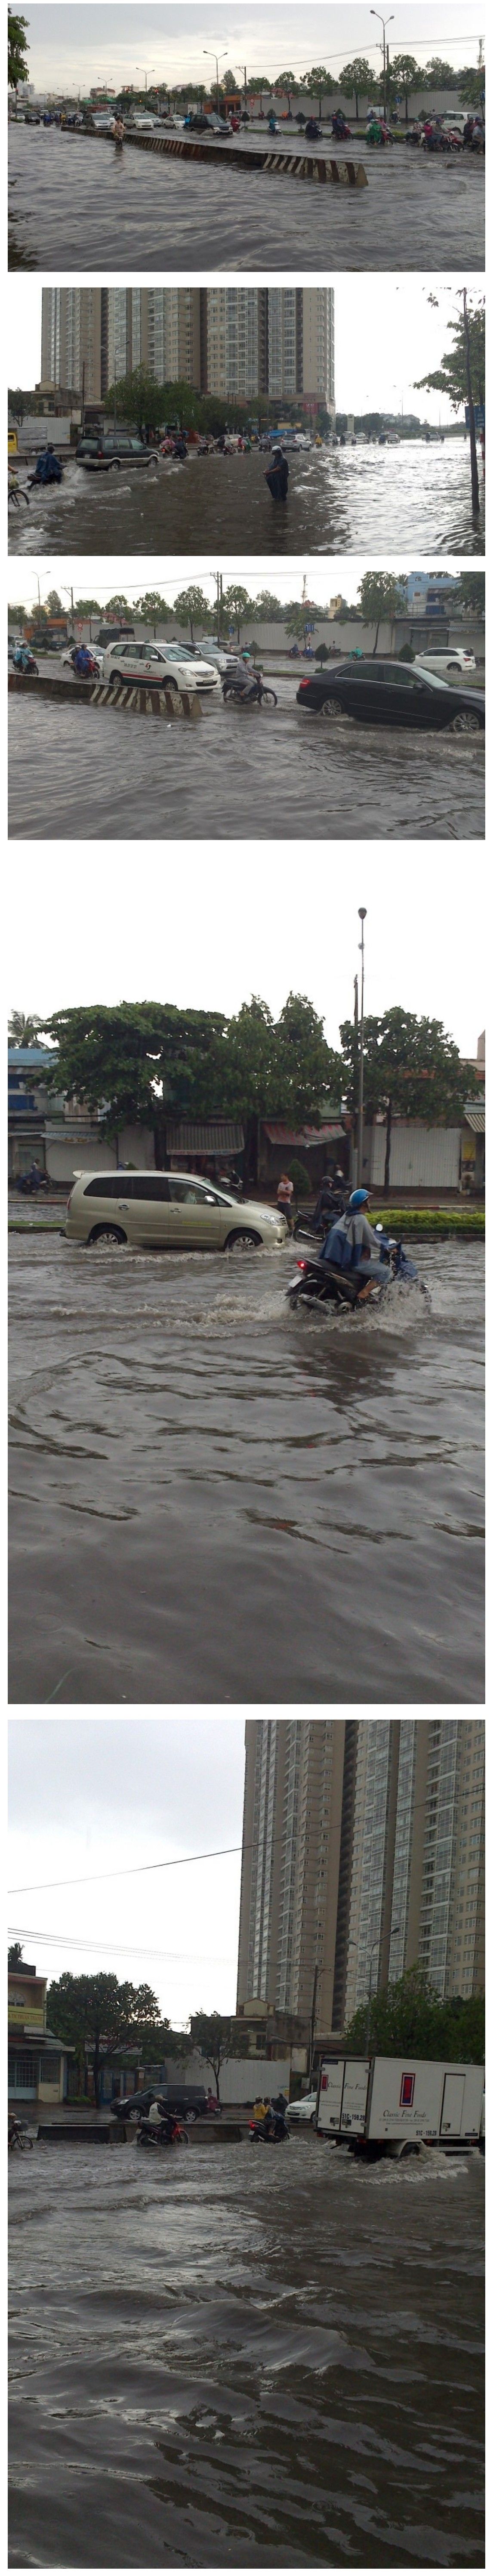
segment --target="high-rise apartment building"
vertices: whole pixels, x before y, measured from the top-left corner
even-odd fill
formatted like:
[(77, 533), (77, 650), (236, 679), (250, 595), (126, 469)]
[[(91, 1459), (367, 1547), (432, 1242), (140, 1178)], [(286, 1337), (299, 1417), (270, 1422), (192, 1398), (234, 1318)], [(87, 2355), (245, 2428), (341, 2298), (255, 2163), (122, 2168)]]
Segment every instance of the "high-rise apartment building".
[(334, 367), (334, 293), (332, 288), (240, 288), (225, 286), (202, 288), (177, 287), (108, 288), (43, 288), (41, 382), (81, 390), (83, 370), (86, 400), (100, 401), (113, 382), (142, 363), (160, 384), (180, 381), (228, 400), (253, 400), (263, 393), (275, 400), (325, 404), (331, 416), (335, 414)]
[(416, 1962), (423, 1964), (441, 1995), (480, 1993), (484, 1987), (484, 1795), (485, 1731), (483, 1719), (366, 1719), (360, 1720), (247, 1720), (246, 1765), (238, 1979), (238, 2004), (262, 1998), (278, 2009), (311, 2012), (315, 1993), (315, 2028), (322, 2033), (342, 2029), (358, 2006)]

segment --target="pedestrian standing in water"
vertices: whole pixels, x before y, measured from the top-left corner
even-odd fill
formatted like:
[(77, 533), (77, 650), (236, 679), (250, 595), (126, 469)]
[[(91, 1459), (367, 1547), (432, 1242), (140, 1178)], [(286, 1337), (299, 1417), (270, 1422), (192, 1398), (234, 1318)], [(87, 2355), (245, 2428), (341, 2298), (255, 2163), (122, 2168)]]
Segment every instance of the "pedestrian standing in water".
[(286, 502), (288, 494), (289, 470), (288, 462), (280, 447), (274, 451), (272, 464), (265, 472), (265, 479), (274, 501)]
[(293, 1219), (292, 1215), (293, 1183), (287, 1173), (282, 1173), (279, 1180), (277, 1190), (277, 1204), (280, 1210), (285, 1214), (290, 1232), (292, 1229)]

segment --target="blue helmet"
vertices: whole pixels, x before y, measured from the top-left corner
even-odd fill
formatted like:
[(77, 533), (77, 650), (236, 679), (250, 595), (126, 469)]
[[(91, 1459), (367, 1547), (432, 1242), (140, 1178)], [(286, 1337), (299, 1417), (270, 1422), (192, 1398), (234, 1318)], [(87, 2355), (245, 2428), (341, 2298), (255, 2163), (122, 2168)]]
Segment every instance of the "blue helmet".
[(349, 1202), (349, 1207), (351, 1211), (357, 1210), (364, 1206), (368, 1202), (369, 1194), (367, 1188), (359, 1188), (351, 1194)]

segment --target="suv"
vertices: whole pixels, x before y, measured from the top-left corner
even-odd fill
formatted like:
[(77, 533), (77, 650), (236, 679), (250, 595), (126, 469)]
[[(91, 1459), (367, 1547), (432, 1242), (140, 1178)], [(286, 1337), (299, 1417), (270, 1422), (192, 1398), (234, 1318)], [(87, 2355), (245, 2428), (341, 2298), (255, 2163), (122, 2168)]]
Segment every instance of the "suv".
[(187, 652), (207, 662), (219, 672), (222, 678), (236, 668), (237, 655), (226, 650), (207, 638), (203, 638), (200, 644), (194, 644), (187, 648)]
[(155, 460), (155, 451), (148, 448), (137, 435), (113, 433), (106, 435), (85, 437), (79, 441), (75, 454), (76, 463), (90, 470), (120, 470), (122, 462), (125, 466), (149, 467)]
[(441, 678), (451, 671), (469, 672), (476, 669), (475, 653), (466, 649), (450, 646), (436, 646), (432, 649), (416, 652), (415, 665), (429, 671), (434, 672)]
[(104, 653), (104, 678), (117, 681), (167, 687), (176, 690), (189, 690), (207, 694), (220, 689), (219, 673), (204, 659), (190, 661), (185, 647), (175, 643), (156, 644), (148, 639), (133, 642), (115, 642)]
[(76, 1172), (67, 1205), (64, 1233), (68, 1242), (90, 1245), (129, 1245), (165, 1251), (243, 1252), (263, 1249), (272, 1252), (288, 1244), (287, 1220), (279, 1208), (235, 1198), (233, 1194), (192, 1173), (121, 1170), (95, 1173), (85, 1170)]

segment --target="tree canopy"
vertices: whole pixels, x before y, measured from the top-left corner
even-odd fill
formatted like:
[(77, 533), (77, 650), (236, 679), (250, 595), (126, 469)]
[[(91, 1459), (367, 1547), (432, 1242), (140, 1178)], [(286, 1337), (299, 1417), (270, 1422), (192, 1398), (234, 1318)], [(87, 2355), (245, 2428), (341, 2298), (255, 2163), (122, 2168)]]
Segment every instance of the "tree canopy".
[(8, 12), (8, 87), (14, 88), (28, 80), (29, 74), (26, 56), (30, 48), (24, 31), (30, 23), (24, 16), (13, 13), (9, 7)]
[(370, 571), (363, 576), (359, 585), (358, 596), (362, 615), (365, 622), (369, 624), (376, 623), (376, 631), (373, 651), (376, 655), (380, 624), (383, 619), (393, 620), (405, 607), (407, 585), (405, 576), (400, 578), (383, 571)]
[(252, 1179), (257, 1176), (258, 1118), (278, 1115), (296, 1126), (309, 1116), (316, 1124), (321, 1096), (334, 1086), (339, 1099), (343, 1062), (326, 1044), (321, 1020), (307, 997), (290, 993), (276, 1022), (265, 1003), (256, 995), (228, 1020), (221, 1012), (186, 1010), (154, 1002), (68, 1009), (55, 1014), (46, 1031), (58, 1050), (55, 1087), (91, 1110), (104, 1106), (103, 1133), (115, 1140), (125, 1124), (141, 1124), (152, 1131), (158, 1169), (165, 1159), (165, 1125), (167, 1117), (205, 1118), (220, 1114), (243, 1120), (247, 1133), (247, 1169)]
[(8, 1948), (8, 1969), (12, 1971), (20, 1967), (23, 1960), (23, 1946), (17, 1941)]
[(88, 2047), (92, 2054), (95, 2102), (99, 2108), (102, 2067), (115, 2052), (126, 2047), (135, 2048), (152, 2039), (156, 2042), (161, 2032), (169, 2026), (163, 2021), (156, 1995), (145, 1983), (135, 1989), (129, 1982), (120, 1983), (115, 1975), (104, 1973), (74, 1975), (66, 1971), (48, 1987), (47, 2002), (48, 2024), (54, 2035), (74, 2047), (81, 2074)]
[[(394, 1007), (380, 1017), (365, 1018), (363, 1051), (365, 1120), (373, 1120), (379, 1111), (386, 1114), (385, 1192), (389, 1187), (393, 1118), (418, 1118), (426, 1124), (458, 1124), (461, 1120), (467, 1084), (458, 1049), (440, 1021), (426, 1019)], [(359, 1078), (359, 1034), (353, 1020), (341, 1023), (340, 1036), (346, 1075), (347, 1108), (356, 1116)]]
[[(387, 2056), (410, 2053), (421, 2058), (483, 2063), (485, 2043), (485, 2009), (483, 1996), (467, 1998), (455, 1997), (445, 2000), (441, 1998), (424, 1968), (417, 1964), (409, 1969), (398, 1979), (373, 1995), (369, 2009), (370, 2051)], [(351, 2018), (345, 2033), (345, 2044), (350, 2054), (366, 2056), (368, 2040), (368, 2006), (365, 2002)]]
[(483, 110), (485, 95), (485, 65), (464, 67), (458, 74), (457, 83), (459, 98), (464, 105)]
[(485, 577), (484, 573), (473, 571), (461, 572), (460, 579), (460, 600), (467, 613), (474, 613), (483, 616), (485, 609)]
[(194, 630), (199, 625), (203, 628), (209, 627), (213, 619), (213, 612), (202, 588), (197, 584), (191, 584), (176, 595), (174, 605), (174, 617), (180, 626), (189, 626), (191, 640), (194, 641)]
[[(450, 347), (446, 349), (438, 368), (416, 381), (416, 390), (439, 391), (447, 396), (455, 413), (468, 401), (466, 331), (465, 317), (463, 309), (449, 319), (446, 335), (450, 338)], [(485, 403), (485, 305), (483, 297), (468, 312), (470, 365), (473, 400), (477, 405)]]
[(220, 2073), (222, 2065), (233, 2055), (242, 2053), (245, 2043), (235, 2031), (232, 2017), (215, 2012), (210, 2014), (200, 2011), (191, 2017), (191, 2039), (188, 2044), (201, 2054), (214, 2073), (217, 2100), (220, 2101)]
[(366, 58), (356, 56), (345, 66), (340, 76), (340, 85), (343, 95), (350, 99), (354, 97), (356, 108), (356, 116), (357, 122), (359, 117), (359, 98), (365, 94), (369, 100), (374, 96), (376, 83), (371, 68)]
[(33, 1015), (25, 1015), (22, 1011), (14, 1010), (8, 1021), (8, 1035), (10, 1047), (34, 1047), (39, 1041), (39, 1035), (42, 1025), (41, 1021)]
[(413, 91), (422, 86), (422, 76), (421, 69), (413, 55), (402, 52), (396, 54), (388, 65), (389, 81), (392, 86), (396, 85), (403, 90), (405, 101), (405, 121), (408, 122), (408, 104), (409, 96)]

